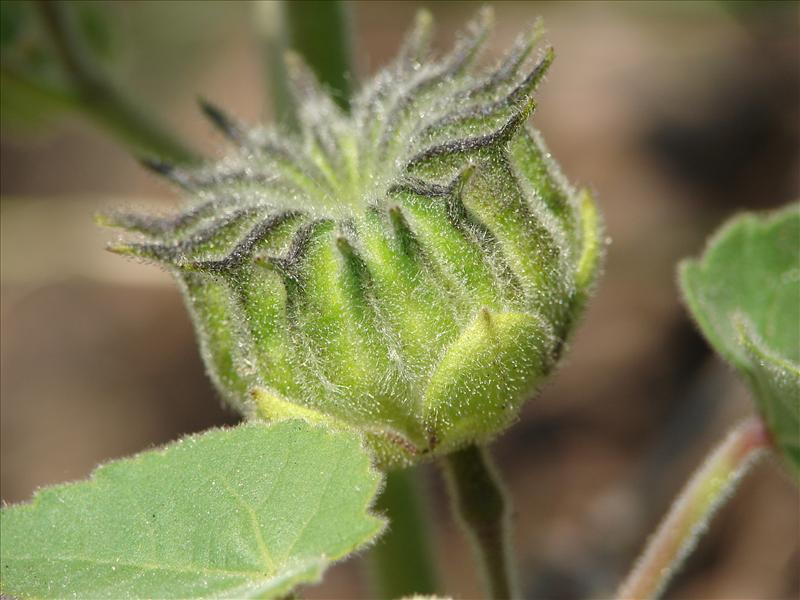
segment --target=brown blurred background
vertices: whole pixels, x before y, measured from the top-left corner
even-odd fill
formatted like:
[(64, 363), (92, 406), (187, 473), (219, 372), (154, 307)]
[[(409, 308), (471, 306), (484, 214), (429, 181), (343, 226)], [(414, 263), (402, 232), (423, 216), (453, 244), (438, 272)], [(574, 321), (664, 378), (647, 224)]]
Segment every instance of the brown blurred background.
[[(686, 477), (713, 443), (753, 405), (732, 372), (709, 352), (682, 308), (675, 282), (675, 262), (701, 250), (705, 236), (734, 210), (772, 208), (800, 197), (800, 34), (797, 2), (497, 2), (493, 53), (505, 49), (522, 27), (541, 14), (558, 57), (542, 90), (534, 119), (569, 178), (598, 192), (610, 244), (602, 284), (563, 368), (494, 449), (516, 508), (515, 542), (527, 597), (538, 599), (608, 598)], [(80, 115), (65, 113), (39, 118), (4, 118), (0, 141), (1, 305), (0, 311), (1, 487), (3, 502), (25, 501), (38, 486), (86, 477), (97, 463), (170, 441), (185, 433), (236, 422), (236, 416), (223, 409), (200, 364), (191, 327), (176, 288), (162, 271), (105, 253), (107, 234), (92, 223), (93, 212), (111, 206), (176, 205), (177, 193), (140, 167), (127, 150)], [(269, 15), (247, 2), (136, 2), (94, 3), (110, 70), (137, 98), (205, 154), (219, 157), (225, 145), (196, 109), (196, 96), (207, 97), (248, 122), (270, 119), (268, 79), (259, 33)], [(666, 597), (690, 599), (780, 599), (800, 596), (800, 524), (798, 491), (775, 461), (768, 461), (749, 476), (732, 502), (724, 508)], [(354, 2), (358, 68), (363, 77), (392, 57), (419, 4), (414, 2)], [(480, 596), (469, 550), (450, 518), (437, 471), (423, 468), (432, 500), (445, 590), (457, 599)], [(306, 591), (310, 598), (368, 597), (362, 565), (358, 559), (333, 567), (321, 586)], [(469, 2), (428, 2), (438, 24), (440, 49), (479, 5)]]

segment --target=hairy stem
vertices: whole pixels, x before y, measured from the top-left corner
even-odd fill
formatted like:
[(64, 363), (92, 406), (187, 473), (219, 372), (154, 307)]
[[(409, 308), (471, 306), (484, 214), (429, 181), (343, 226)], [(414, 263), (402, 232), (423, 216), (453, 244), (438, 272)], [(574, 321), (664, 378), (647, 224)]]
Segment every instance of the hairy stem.
[(429, 536), (430, 526), (425, 509), (426, 496), (419, 480), (419, 471), (412, 468), (387, 473), (385, 486), (376, 507), (389, 518), (389, 529), (370, 551), (369, 559), (371, 572), (377, 597), (391, 599), (420, 595), (434, 595), (437, 591), (436, 577)]
[(742, 478), (770, 444), (768, 433), (760, 418), (752, 417), (742, 422), (731, 431), (723, 442), (717, 446), (682, 490), (656, 532), (649, 541), (645, 550), (620, 588), (617, 596), (621, 599), (639, 600), (657, 598), (664, 590), (669, 581), (695, 546), (700, 536), (722, 504), (729, 498)]
[(509, 535), (509, 511), (505, 493), (486, 450), (474, 444), (443, 458), (444, 469), (455, 511), (468, 536), (471, 540), (485, 577), (486, 598), (505, 599), (519, 597), (514, 580)]
[(68, 3), (63, 0), (39, 0), (38, 5), (43, 23), (51, 38), (63, 68), (75, 90), (79, 106), (91, 117), (140, 153), (149, 154), (174, 162), (183, 163), (196, 161), (196, 156), (169, 132), (131, 102), (128, 95), (117, 89), (97, 65), (88, 51)]

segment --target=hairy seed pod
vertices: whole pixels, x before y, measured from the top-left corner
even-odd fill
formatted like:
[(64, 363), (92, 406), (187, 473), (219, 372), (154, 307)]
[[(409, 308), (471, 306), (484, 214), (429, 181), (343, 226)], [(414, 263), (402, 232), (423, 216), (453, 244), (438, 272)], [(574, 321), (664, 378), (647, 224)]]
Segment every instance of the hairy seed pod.
[(192, 201), (182, 213), (165, 218), (124, 214), (106, 215), (105, 222), (139, 234), (113, 246), (113, 250), (163, 263), (179, 282), (195, 324), (207, 370), (225, 400), (248, 416), (273, 420), (300, 418), (363, 431), (384, 467), (398, 466), (491, 438), (514, 421), (520, 407), (554, 368), (594, 284), (602, 253), (599, 219), (590, 193), (570, 186), (528, 120), (534, 109), (533, 93), (554, 58), (550, 48), (534, 56), (540, 28), (520, 37), (500, 63), (488, 71), (473, 66), (491, 25), (491, 12), (482, 10), (444, 58), (429, 57), (430, 15), (420, 13), (397, 58), (352, 99), (350, 114), (338, 108), (297, 55), (287, 59), (300, 127), (299, 134), (268, 128), (250, 130), (208, 104), (203, 109), (237, 148), (222, 161), (199, 168), (180, 168), (153, 162), (150, 166), (186, 190)]

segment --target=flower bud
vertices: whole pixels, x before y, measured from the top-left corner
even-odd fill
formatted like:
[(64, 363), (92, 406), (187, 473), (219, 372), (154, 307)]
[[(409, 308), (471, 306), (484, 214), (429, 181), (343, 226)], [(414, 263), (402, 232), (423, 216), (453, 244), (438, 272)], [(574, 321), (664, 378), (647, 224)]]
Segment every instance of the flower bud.
[(150, 164), (186, 190), (192, 201), (182, 213), (165, 218), (116, 214), (105, 221), (138, 233), (141, 238), (125, 240), (111, 249), (162, 263), (176, 276), (191, 312), (208, 372), (225, 399), (246, 415), (272, 420), (300, 418), (363, 431), (384, 467), (397, 466), (492, 438), (514, 421), (521, 405), (554, 368), (592, 288), (602, 253), (596, 207), (588, 191), (571, 188), (528, 121), (534, 107), (533, 93), (554, 58), (550, 48), (533, 58), (538, 28), (521, 37), (495, 68), (483, 72), (473, 65), (490, 27), (491, 13), (483, 10), (444, 58), (429, 57), (430, 16), (421, 12), (398, 57), (354, 96), (349, 114), (339, 109), (296, 55), (287, 59), (301, 132), (281, 132), (276, 128), (249, 130), (209, 105), (204, 110), (237, 147), (232, 156), (200, 168), (179, 168), (157, 163)]

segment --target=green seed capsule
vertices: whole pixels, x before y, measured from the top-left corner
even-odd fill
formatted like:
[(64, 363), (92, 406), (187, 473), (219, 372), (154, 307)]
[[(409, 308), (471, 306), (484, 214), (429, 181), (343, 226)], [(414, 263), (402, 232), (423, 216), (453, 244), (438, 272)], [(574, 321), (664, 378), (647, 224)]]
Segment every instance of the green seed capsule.
[(601, 258), (600, 221), (590, 193), (571, 188), (528, 121), (534, 107), (532, 95), (554, 57), (550, 48), (533, 59), (538, 30), (522, 36), (496, 68), (482, 72), (473, 64), (490, 27), (490, 12), (482, 11), (445, 58), (431, 59), (427, 49), (431, 17), (422, 12), (396, 60), (372, 79), (353, 99), (351, 113), (341, 112), (296, 55), (288, 59), (301, 133), (279, 133), (276, 128), (249, 130), (207, 104), (205, 111), (238, 148), (222, 162), (195, 169), (150, 165), (185, 189), (193, 201), (182, 213), (169, 218), (117, 214), (104, 220), (139, 234), (112, 249), (165, 264), (178, 280), (193, 318), (208, 372), (226, 400), (248, 416), (273, 420), (300, 418), (363, 431), (384, 467), (399, 466), (492, 438), (515, 419), (520, 407), (555, 366), (593, 286)]

